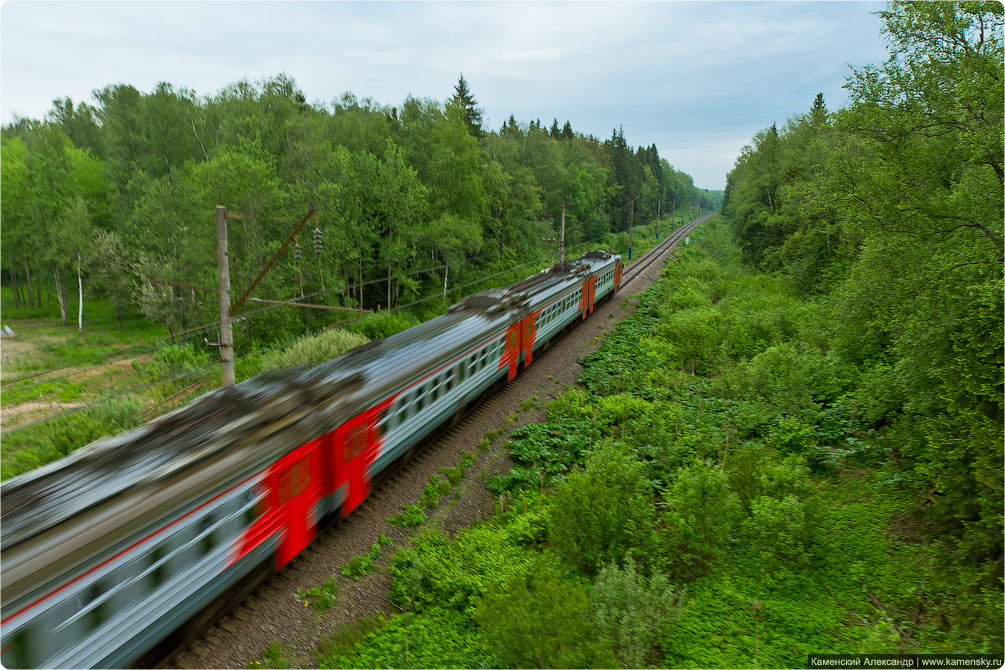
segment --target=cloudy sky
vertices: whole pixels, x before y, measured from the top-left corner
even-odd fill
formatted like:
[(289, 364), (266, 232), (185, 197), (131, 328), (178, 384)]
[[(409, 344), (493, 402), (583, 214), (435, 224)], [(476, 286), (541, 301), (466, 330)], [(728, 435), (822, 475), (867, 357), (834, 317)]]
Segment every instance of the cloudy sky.
[(721, 189), (738, 153), (756, 131), (807, 110), (819, 90), (833, 110), (848, 100), (842, 86), (850, 68), (885, 60), (876, 12), (883, 3), (863, 2), (117, 2), (8, 0), (0, 8), (0, 117), (6, 125), (16, 116), (43, 118), (55, 97), (94, 102), (90, 92), (110, 84), (128, 83), (147, 93), (161, 80), (206, 96), (239, 79), (256, 80), (283, 72), (294, 78), (310, 100), (327, 104), (346, 91), (396, 106), (408, 95), (446, 100), (463, 72), (490, 128), (497, 129), (512, 113), (518, 121), (570, 121), (574, 130), (606, 139), (619, 124), (632, 146), (656, 144), (663, 156), (705, 188)]

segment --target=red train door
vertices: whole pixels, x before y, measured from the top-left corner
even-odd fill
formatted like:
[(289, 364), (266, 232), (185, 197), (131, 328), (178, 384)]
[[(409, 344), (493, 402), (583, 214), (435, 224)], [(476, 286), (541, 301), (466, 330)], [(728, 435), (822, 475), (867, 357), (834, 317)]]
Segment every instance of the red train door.
[(532, 355), (533, 346), (536, 340), (536, 319), (541, 310), (533, 313), (522, 321), (523, 328), (521, 336), (521, 346), (524, 352), (525, 361), (524, 363), (525, 367), (530, 365), (532, 361)]
[(354, 417), (335, 430), (333, 443), (334, 453), (334, 491), (342, 490), (341, 516), (345, 516), (361, 503), (370, 493), (370, 479), (368, 471), (378, 456), (383, 442), (379, 420), (380, 415), (394, 400), (394, 396)]
[(595, 295), (595, 277), (591, 277), (583, 283), (581, 291), (581, 297), (579, 305), (582, 315), (583, 320), (593, 311)]
[(523, 322), (518, 322), (508, 327), (505, 338), (504, 347), (498, 366), (500, 368), (508, 366), (508, 380), (512, 380), (516, 376), (521, 348), (521, 338)]
[[(311, 459), (320, 454), (314, 448), (301, 454), (302, 448), (289, 455), (295, 458), (288, 461), (284, 458), (277, 474), (277, 486), (278, 500), (284, 522), (285, 530), (277, 548), (277, 568), (281, 567), (298, 554), (311, 542), (316, 534), (316, 521), (313, 517), (311, 507), (318, 501), (319, 495), (312, 495)], [(320, 440), (315, 440), (304, 447), (316, 447)]]
[(620, 285), (622, 276), (622, 265), (620, 260), (617, 259), (614, 272), (613, 291), (616, 291), (620, 289)]
[(264, 510), (241, 537), (231, 562), (236, 561), (271, 537), (278, 538), (275, 553), (277, 570), (298, 554), (313, 540), (317, 531), (314, 509), (323, 495), (321, 460), (321, 445), (325, 438), (317, 438), (288, 453), (270, 466), (257, 485), (264, 489)]

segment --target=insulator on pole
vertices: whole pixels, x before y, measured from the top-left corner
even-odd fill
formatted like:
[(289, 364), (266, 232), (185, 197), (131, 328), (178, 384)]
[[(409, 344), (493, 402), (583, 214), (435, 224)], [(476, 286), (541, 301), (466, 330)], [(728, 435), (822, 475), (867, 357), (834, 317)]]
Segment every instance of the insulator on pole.
[(317, 228), (315, 228), (313, 236), (314, 249), (314, 253), (318, 255), (322, 254), (323, 247), (323, 243), (321, 231)]
[(302, 251), (298, 241), (295, 245), (295, 250), (294, 254), (297, 261), (300, 261), (302, 257)]

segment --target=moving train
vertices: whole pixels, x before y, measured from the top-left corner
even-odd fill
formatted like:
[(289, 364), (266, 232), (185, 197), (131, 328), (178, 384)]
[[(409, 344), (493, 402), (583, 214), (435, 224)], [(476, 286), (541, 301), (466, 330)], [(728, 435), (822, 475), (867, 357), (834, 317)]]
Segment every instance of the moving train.
[(55, 462), (0, 485), (0, 659), (5, 667), (117, 667), (133, 663), (209, 605), (263, 569), (278, 570), (307, 547), (325, 520), (347, 515), (367, 497), (374, 480), (440, 426), (456, 418), (492, 386), (512, 378), (542, 348), (621, 287), (621, 256), (595, 250), (576, 260), (559, 263), (512, 286), (477, 293), (452, 306), (446, 314), (385, 339), (368, 343), (315, 368), (267, 372), (232, 387), (215, 390), (137, 429), (97, 441)]

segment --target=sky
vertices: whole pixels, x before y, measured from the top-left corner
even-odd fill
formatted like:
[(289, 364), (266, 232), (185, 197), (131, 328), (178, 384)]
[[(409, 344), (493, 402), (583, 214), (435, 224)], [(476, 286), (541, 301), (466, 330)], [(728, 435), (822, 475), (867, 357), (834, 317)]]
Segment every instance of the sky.
[(700, 188), (721, 189), (739, 153), (757, 131), (807, 111), (819, 91), (832, 111), (848, 103), (843, 85), (851, 69), (887, 59), (876, 12), (884, 2), (478, 2), (117, 2), (9, 0), (0, 5), (0, 121), (6, 125), (16, 117), (45, 118), (53, 99), (66, 97), (95, 104), (92, 91), (123, 82), (149, 93), (162, 80), (207, 96), (240, 79), (255, 81), (282, 73), (293, 77), (309, 101), (328, 105), (345, 91), (394, 107), (410, 96), (446, 101), (462, 72), (483, 113), (483, 124), (496, 131), (512, 113), (518, 122), (568, 120), (575, 131), (605, 139), (619, 126), (632, 146), (656, 145), (662, 157), (692, 176)]

